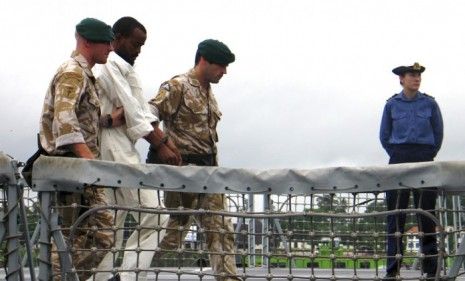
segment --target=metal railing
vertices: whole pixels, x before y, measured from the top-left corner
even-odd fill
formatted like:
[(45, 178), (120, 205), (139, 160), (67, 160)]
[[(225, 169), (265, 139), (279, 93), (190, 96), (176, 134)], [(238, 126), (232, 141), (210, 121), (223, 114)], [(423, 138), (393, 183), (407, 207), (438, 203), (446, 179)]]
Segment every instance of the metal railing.
[[(38, 280), (50, 280), (52, 276), (51, 256), (53, 240), (57, 252), (62, 253), (62, 270), (68, 273), (68, 281), (78, 277), (71, 258), (69, 246), (84, 219), (102, 210), (126, 210), (137, 214), (144, 213), (176, 215), (192, 215), (196, 217), (187, 237), (178, 249), (163, 249), (154, 244), (152, 248), (131, 250), (138, 254), (144, 251), (153, 251), (155, 255), (151, 268), (120, 269), (121, 256), (128, 250), (123, 247), (103, 249), (115, 255), (113, 268), (106, 270), (110, 276), (125, 271), (148, 274), (148, 280), (210, 280), (223, 277), (210, 268), (208, 255), (234, 256), (237, 267), (237, 276), (244, 280), (380, 280), (385, 272), (386, 261), (385, 242), (387, 235), (385, 229), (386, 216), (403, 213), (408, 214), (406, 232), (400, 235), (406, 242), (403, 262), (410, 270), (401, 270), (401, 280), (422, 280), (424, 271), (420, 265), (424, 257), (416, 244), (425, 235), (415, 230), (417, 214), (425, 216), (435, 222), (438, 245), (438, 273), (434, 279), (460, 279), (465, 249), (462, 226), (463, 216), (461, 191), (465, 185), (464, 176), (465, 162), (426, 163), (363, 168), (336, 168), (300, 171), (290, 170), (256, 171), (210, 167), (177, 167), (149, 165), (129, 165), (105, 162), (51, 157), (42, 157), (34, 168), (33, 192), (25, 186), (19, 175), (20, 163), (0, 153), (0, 177), (2, 212), (1, 217), (0, 236), (5, 253), (5, 276), (7, 280), (35, 280), (35, 269), (38, 265)], [(70, 229), (68, 239), (63, 238), (56, 202), (56, 192), (80, 192), (89, 185), (111, 188), (140, 188), (197, 193), (227, 193), (228, 208), (224, 211), (214, 211), (203, 209), (172, 209), (109, 205), (90, 209), (82, 213)], [(386, 211), (384, 203), (384, 191), (395, 189), (423, 190), (433, 188), (440, 194), (434, 215), (424, 210), (413, 208)], [(217, 215), (223, 219), (230, 218), (234, 221), (235, 252), (231, 253), (210, 252), (205, 245), (205, 230), (201, 226), (203, 217)], [(127, 234), (142, 229), (130, 219), (122, 229), (111, 229), (112, 233), (122, 230)], [(89, 274), (100, 272), (96, 267), (88, 267)], [(93, 247), (75, 250), (98, 251)], [(216, 230), (219, 235), (225, 234), (220, 230)], [(24, 277), (27, 270), (30, 277)]]

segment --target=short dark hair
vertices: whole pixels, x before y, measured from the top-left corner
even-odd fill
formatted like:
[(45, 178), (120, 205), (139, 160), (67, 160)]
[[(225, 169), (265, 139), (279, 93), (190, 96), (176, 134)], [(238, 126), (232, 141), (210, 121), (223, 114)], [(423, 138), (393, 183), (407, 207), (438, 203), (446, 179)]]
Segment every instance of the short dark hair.
[[(420, 72), (415, 71), (411, 72), (412, 71), (408, 71), (406, 72), (405, 72), (399, 75), (400, 78), (404, 78), (405, 77), (407, 73), (418, 73), (420, 76), (420, 78), (422, 73)], [(400, 80), (399, 84), (403, 86), (403, 84)]]
[(120, 34), (125, 37), (130, 36), (134, 29), (137, 28), (141, 29), (144, 33), (147, 33), (145, 27), (138, 21), (135, 18), (127, 16), (119, 19), (115, 22), (112, 28), (113, 32), (115, 35)]
[(207, 59), (203, 56), (201, 55), (199, 51), (197, 51), (195, 57), (195, 64), (196, 66), (199, 62), (201, 57), (205, 58), (203, 59), (205, 60), (209, 63), (213, 63)]
[(198, 52), (200, 51), (197, 51), (195, 57), (195, 65), (197, 65), (200, 60), (201, 56), (202, 55)]

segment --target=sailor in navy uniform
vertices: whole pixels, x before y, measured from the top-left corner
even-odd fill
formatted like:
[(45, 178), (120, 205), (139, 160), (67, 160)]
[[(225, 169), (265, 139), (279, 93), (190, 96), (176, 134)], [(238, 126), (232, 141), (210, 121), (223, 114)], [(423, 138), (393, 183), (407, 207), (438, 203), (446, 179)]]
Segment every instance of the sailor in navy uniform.
[[(392, 70), (394, 74), (398, 75), (403, 88), (401, 92), (392, 96), (385, 105), (380, 128), (380, 142), (390, 157), (389, 164), (433, 161), (441, 146), (443, 138), (443, 123), (441, 113), (438, 105), (433, 97), (419, 91), (421, 75), (426, 68), (416, 63), (411, 66), (400, 66)], [(395, 276), (398, 275), (402, 259), (396, 260), (395, 254), (403, 254), (402, 238), (393, 236), (395, 232), (404, 233), (405, 219), (405, 214), (387, 216), (387, 230), (388, 234), (387, 243), (387, 274), (385, 280), (395, 280)], [(419, 230), (425, 233), (424, 237), (420, 239), (421, 251), (424, 255), (434, 255), (423, 259), (423, 272), (427, 274), (427, 278), (434, 278), (437, 266), (437, 243), (435, 234), (435, 225), (431, 219), (418, 215)], [(413, 191), (415, 207), (434, 212), (437, 194), (434, 190), (426, 190), (422, 189)], [(402, 209), (407, 209), (410, 194), (410, 190), (386, 191), (387, 210)]]

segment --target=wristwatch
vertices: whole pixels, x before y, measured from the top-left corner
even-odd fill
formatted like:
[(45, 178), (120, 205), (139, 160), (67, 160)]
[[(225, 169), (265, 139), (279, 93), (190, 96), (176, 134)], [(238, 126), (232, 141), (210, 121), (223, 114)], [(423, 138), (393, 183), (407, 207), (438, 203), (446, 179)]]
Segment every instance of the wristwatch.
[(161, 139), (160, 144), (166, 144), (167, 143), (169, 138), (168, 135), (164, 135)]

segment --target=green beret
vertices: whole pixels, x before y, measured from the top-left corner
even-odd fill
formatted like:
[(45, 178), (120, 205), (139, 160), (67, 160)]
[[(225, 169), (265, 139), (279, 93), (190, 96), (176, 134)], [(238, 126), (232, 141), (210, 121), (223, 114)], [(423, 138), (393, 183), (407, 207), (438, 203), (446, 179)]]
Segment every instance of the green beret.
[(235, 56), (225, 44), (217, 40), (212, 39), (208, 39), (199, 43), (197, 53), (204, 57), (208, 62), (217, 64), (222, 65), (227, 65), (235, 61)]
[(111, 27), (105, 23), (97, 19), (93, 18), (86, 18), (79, 22), (76, 26), (76, 32), (84, 38), (90, 41), (95, 42), (110, 42), (114, 40), (114, 34)]
[(425, 71), (425, 67), (420, 65), (418, 62), (416, 62), (411, 66), (400, 66), (393, 69), (392, 72), (397, 75), (403, 75), (406, 73), (420, 73), (420, 74)]

